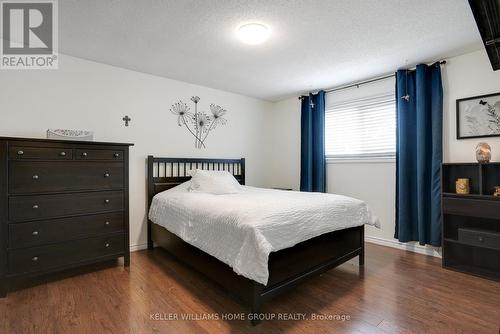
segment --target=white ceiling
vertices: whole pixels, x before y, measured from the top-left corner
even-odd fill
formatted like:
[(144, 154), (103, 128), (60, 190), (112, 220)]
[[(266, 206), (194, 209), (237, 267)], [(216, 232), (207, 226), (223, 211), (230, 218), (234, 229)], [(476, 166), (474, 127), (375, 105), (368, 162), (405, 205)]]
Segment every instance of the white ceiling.
[[(60, 28), (60, 52), (116, 66), (269, 100), (276, 100), (309, 90), (336, 86), (391, 72), (407, 63), (427, 62), (476, 50), (482, 47), (481, 40), (466, 0), (302, 0), (140, 0), (59, 0)], [(272, 28), (272, 37), (263, 45), (251, 46), (240, 43), (235, 34), (236, 28), (244, 22), (264, 22)]]

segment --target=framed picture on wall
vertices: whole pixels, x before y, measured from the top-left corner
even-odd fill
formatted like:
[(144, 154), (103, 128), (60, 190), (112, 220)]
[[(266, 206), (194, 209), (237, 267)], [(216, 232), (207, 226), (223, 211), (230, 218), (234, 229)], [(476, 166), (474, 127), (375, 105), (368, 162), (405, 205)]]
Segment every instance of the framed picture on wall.
[(465, 98), (456, 100), (457, 134), (457, 139), (479, 138), (500, 136), (500, 93), (494, 93), (496, 94), (491, 94)]

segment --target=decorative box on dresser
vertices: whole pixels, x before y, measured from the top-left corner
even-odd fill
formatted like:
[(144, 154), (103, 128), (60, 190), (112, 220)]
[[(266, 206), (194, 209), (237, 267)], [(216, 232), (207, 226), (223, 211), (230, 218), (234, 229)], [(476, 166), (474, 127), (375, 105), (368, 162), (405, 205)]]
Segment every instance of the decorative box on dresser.
[(124, 257), (124, 265), (128, 266), (130, 261), (129, 252), (128, 160), (129, 144), (50, 140), (0, 137), (0, 297), (4, 297), (11, 284), (22, 278), (35, 278), (42, 275)]
[[(495, 280), (500, 280), (500, 196), (494, 197), (495, 186), (500, 186), (500, 163), (479, 164), (475, 163), (448, 163), (442, 165), (442, 176), (443, 244), (443, 267)], [(470, 189), (470, 194), (456, 194), (456, 181), (459, 177), (469, 179)]]

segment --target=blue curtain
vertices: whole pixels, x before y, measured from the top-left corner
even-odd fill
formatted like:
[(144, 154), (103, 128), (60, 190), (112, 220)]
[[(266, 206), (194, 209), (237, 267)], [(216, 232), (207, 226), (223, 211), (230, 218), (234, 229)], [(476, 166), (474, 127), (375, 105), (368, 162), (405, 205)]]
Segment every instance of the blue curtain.
[(442, 145), (443, 93), (440, 65), (437, 63), (429, 66), (423, 64), (417, 66), (415, 71), (398, 70), (396, 78), (397, 134), (396, 183), (396, 227), (395, 238), (402, 242), (417, 241), (422, 245), (426, 244), (441, 246), (441, 179)]
[(321, 91), (316, 94), (302, 97), (301, 110), (301, 167), (300, 190), (311, 192), (325, 192), (326, 188), (325, 153), (325, 92)]

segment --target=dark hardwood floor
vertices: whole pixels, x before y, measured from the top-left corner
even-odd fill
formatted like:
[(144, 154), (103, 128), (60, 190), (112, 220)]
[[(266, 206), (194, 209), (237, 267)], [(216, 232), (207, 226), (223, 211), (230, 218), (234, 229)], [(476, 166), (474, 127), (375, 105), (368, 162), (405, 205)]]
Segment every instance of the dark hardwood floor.
[[(500, 283), (442, 269), (439, 259), (367, 243), (365, 269), (360, 269), (354, 260), (311, 280), (264, 306), (263, 311), (270, 315), (306, 314), (307, 320), (266, 320), (256, 327), (251, 327), (249, 321), (207, 320), (202, 317), (244, 313), (245, 309), (216, 286), (177, 262), (160, 249), (132, 253), (130, 270), (119, 266), (109, 266), (78, 276), (48, 281), (40, 285), (20, 288), (0, 301), (0, 333), (234, 333), (493, 333), (499, 333), (500, 315)], [(350, 320), (312, 320), (313, 314), (350, 316)], [(180, 320), (184, 313), (200, 319)], [(167, 320), (169, 316), (178, 316), (179, 320)]]

